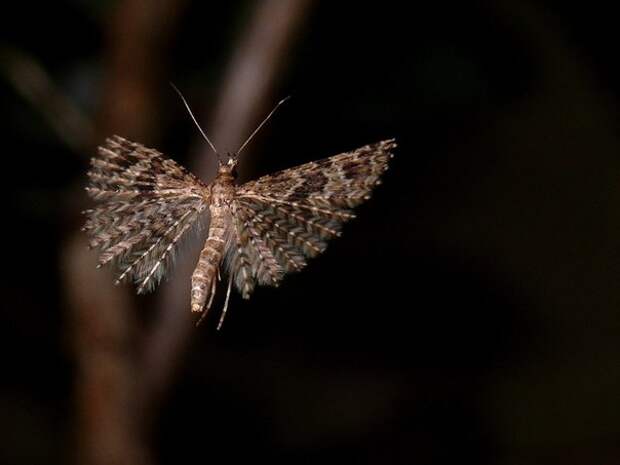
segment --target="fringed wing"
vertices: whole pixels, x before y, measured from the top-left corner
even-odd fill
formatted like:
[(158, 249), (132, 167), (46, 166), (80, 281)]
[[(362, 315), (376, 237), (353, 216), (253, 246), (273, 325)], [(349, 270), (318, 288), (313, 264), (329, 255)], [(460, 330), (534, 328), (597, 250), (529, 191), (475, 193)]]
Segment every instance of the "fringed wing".
[(117, 283), (127, 278), (138, 284), (138, 293), (152, 290), (161, 279), (173, 256), (174, 248), (185, 232), (198, 222), (198, 218), (208, 205), (208, 188), (193, 175), (172, 160), (166, 158), (157, 151), (129, 141), (117, 135), (106, 140), (105, 144), (98, 149), (99, 157), (91, 159), (90, 184), (86, 189), (93, 198), (102, 202), (100, 206), (86, 211), (87, 219), (84, 229), (90, 236), (90, 247), (102, 250), (99, 259), (100, 266), (113, 262), (117, 263), (121, 272)]
[(352, 209), (368, 199), (373, 188), (380, 183), (380, 176), (387, 170), (392, 148), (396, 147), (394, 140), (387, 140), (345, 153), (262, 177), (238, 187), (232, 207), (235, 230), (229, 241), (228, 272), (232, 275), (235, 285), (244, 298), (249, 298), (256, 284), (277, 286), (286, 273), (301, 270), (307, 263), (307, 259), (318, 255), (326, 249), (329, 240), (340, 235), (342, 225), (354, 216)]

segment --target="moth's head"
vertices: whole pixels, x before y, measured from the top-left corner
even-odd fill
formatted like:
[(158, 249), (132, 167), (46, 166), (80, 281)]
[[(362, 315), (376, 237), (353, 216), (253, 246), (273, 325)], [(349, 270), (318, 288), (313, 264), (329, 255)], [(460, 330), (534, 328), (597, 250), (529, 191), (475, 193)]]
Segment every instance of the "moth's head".
[(182, 101), (196, 126), (205, 140), (216, 155), (218, 159), (218, 174), (225, 175), (229, 175), (236, 179), (236, 168), (238, 156), (269, 119), (280, 105), (290, 98), (287, 97), (279, 102), (267, 116), (250, 135), (234, 154), (229, 153), (221, 157), (216, 148), (198, 123), (186, 100), (180, 91), (174, 84), (170, 83), (173, 88), (179, 95)]
[(238, 161), (236, 155), (230, 154), (226, 155), (218, 158), (218, 174), (228, 174), (236, 178), (236, 168)]

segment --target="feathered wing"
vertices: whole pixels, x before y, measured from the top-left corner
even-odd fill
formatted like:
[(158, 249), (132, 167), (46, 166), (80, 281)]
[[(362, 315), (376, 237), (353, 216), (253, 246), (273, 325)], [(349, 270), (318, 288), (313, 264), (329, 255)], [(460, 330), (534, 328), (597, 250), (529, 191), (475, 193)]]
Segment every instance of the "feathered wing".
[(98, 149), (99, 157), (91, 159), (90, 185), (86, 188), (91, 197), (102, 202), (100, 206), (86, 211), (87, 219), (84, 229), (90, 236), (90, 246), (101, 250), (99, 266), (116, 261), (121, 272), (117, 282), (129, 278), (138, 284), (138, 293), (153, 289), (162, 277), (173, 256), (175, 246), (186, 231), (196, 224), (199, 216), (208, 206), (208, 188), (189, 172), (157, 151), (129, 141), (118, 136), (112, 136)]
[(368, 199), (373, 188), (380, 183), (380, 176), (387, 170), (392, 148), (396, 147), (394, 140), (385, 140), (356, 150), (268, 175), (247, 183), (237, 188), (235, 199), (231, 207), (234, 227), (229, 239), (227, 262), (228, 272), (237, 288), (244, 298), (249, 298), (256, 284), (277, 286), (286, 273), (300, 270), (307, 264), (307, 259), (318, 255), (326, 249), (328, 240), (338, 236), (344, 223), (355, 216), (351, 210)]

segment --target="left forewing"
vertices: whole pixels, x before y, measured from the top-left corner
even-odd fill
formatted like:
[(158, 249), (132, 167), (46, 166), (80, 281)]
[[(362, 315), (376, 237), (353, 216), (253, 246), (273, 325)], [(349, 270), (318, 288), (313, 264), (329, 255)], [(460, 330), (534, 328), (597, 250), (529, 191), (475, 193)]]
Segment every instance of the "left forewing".
[(233, 207), (235, 222), (235, 242), (229, 250), (228, 264), (229, 270), (239, 291), (247, 298), (254, 287), (254, 282), (270, 285), (278, 285), (285, 273), (300, 270), (306, 265), (306, 259), (324, 252), (329, 239), (339, 236), (343, 223), (354, 217), (352, 209), (369, 198), (372, 190), (380, 181), (380, 177), (387, 169), (392, 149), (396, 147), (394, 140), (387, 140), (378, 143), (365, 146), (356, 150), (268, 175), (247, 183), (237, 188)]
[(86, 211), (87, 219), (84, 229), (90, 235), (90, 246), (101, 250), (99, 265), (116, 262), (121, 272), (118, 281), (129, 278), (137, 283), (139, 292), (152, 289), (163, 276), (166, 266), (172, 258), (173, 249), (185, 232), (198, 222), (198, 217), (206, 208), (206, 187), (194, 176), (172, 160), (164, 157), (161, 153), (114, 135), (99, 150), (99, 157), (91, 159), (90, 182), (87, 192), (95, 199), (101, 201), (98, 207)]

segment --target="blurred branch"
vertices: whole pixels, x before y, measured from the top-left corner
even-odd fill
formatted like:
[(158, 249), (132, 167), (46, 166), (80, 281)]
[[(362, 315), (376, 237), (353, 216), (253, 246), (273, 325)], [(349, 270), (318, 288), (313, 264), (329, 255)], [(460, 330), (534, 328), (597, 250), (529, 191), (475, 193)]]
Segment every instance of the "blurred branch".
[[(277, 75), (283, 66), (294, 43), (294, 39), (310, 9), (311, 2), (307, 0), (267, 0), (258, 3), (253, 17), (241, 39), (223, 78), (223, 83), (209, 131), (220, 150), (235, 149), (240, 145), (263, 114), (266, 106), (271, 106), (271, 94), (277, 82)], [(149, 404), (156, 403), (168, 386), (180, 359), (190, 339), (193, 326), (189, 308), (189, 286), (191, 273), (195, 262), (195, 257), (179, 260), (172, 280), (163, 289), (157, 321), (146, 342), (144, 357), (144, 379), (145, 393), (143, 410), (149, 411)], [(193, 161), (196, 173), (203, 179), (210, 179), (214, 176), (215, 164), (213, 154), (206, 144), (197, 151)], [(195, 239), (193, 249), (197, 246)]]
[(143, 464), (145, 454), (134, 419), (131, 415), (135, 382), (131, 375), (135, 370), (131, 343), (135, 339), (134, 316), (131, 297), (121, 288), (113, 286), (111, 272), (103, 273), (96, 268), (95, 254), (89, 253), (86, 238), (81, 234), (70, 237), (64, 247), (61, 266), (67, 303), (72, 312), (68, 327), (76, 360), (77, 374), (74, 387), (76, 398), (76, 419), (77, 463), (98, 465), (123, 463), (132, 464)]
[(64, 142), (76, 153), (82, 153), (93, 140), (94, 129), (92, 123), (71, 99), (67, 98), (61, 90), (56, 85), (42, 66), (33, 58), (23, 52), (3, 44), (0, 48), (0, 62), (3, 74), (18, 93), (32, 105), (37, 112), (41, 113), (47, 122)]
[[(138, 330), (135, 311), (128, 287), (113, 287), (111, 276), (96, 269), (96, 254), (88, 250), (86, 238), (80, 232), (69, 238), (63, 252), (65, 289), (70, 305), (74, 346), (77, 362), (76, 399), (78, 462), (86, 465), (149, 464), (150, 459), (142, 423), (138, 415), (140, 388), (136, 374), (140, 371), (137, 346)], [(140, 140), (146, 140), (157, 131), (155, 88), (162, 86), (161, 70), (167, 39), (186, 0), (161, 0), (155, 3), (142, 0), (125, 0), (116, 3), (116, 8), (110, 19), (107, 36), (106, 82), (95, 136), (119, 133)]]
[(107, 32), (107, 41), (109, 48), (106, 61), (107, 79), (105, 83), (98, 128), (104, 137), (119, 133), (127, 137), (146, 142), (145, 138), (157, 133), (158, 124), (156, 107), (158, 89), (162, 88), (163, 60), (167, 50), (166, 46), (179, 17), (185, 6), (187, 0), (161, 0), (154, 2), (146, 0), (126, 0), (119, 2), (112, 16)]

